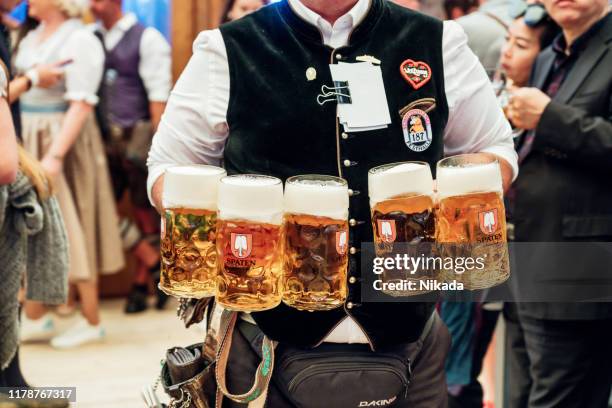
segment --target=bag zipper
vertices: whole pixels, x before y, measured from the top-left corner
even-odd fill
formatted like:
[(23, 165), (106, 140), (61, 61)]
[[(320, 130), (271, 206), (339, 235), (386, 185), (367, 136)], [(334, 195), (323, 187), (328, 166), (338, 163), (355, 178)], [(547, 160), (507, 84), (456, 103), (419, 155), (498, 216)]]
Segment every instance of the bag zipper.
[(288, 383), (288, 391), (293, 392), (297, 385), (318, 374), (327, 373), (350, 372), (356, 369), (374, 365), (369, 371), (378, 371), (390, 373), (396, 375), (401, 380), (404, 391), (404, 399), (407, 395), (409, 381), (405, 373), (400, 370), (395, 368), (382, 366), (377, 363), (367, 363), (346, 363), (342, 364), (334, 363), (324, 363), (311, 366), (299, 373)]
[[(334, 356), (367, 357), (373, 357), (371, 353), (363, 352), (358, 352), (358, 353), (347, 351), (331, 351), (329, 352), (325, 352), (311, 353), (305, 354), (297, 353), (286, 358), (282, 363), (280, 367), (280, 371), (286, 369), (289, 365), (295, 361), (300, 360), (307, 360), (314, 359), (320, 357), (331, 357), (330, 354)], [(409, 361), (397, 356), (388, 355), (390, 356), (377, 356), (378, 358), (385, 359), (391, 359), (396, 360), (405, 365), (409, 368)]]

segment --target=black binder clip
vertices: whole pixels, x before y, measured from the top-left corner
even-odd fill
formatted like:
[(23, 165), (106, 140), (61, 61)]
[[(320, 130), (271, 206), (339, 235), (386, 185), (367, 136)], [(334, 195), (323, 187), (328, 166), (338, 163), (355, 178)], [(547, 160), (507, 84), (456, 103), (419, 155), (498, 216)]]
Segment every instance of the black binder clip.
[(324, 84), (321, 88), (321, 93), (317, 97), (317, 102), (319, 105), (323, 105), (328, 102), (335, 101), (339, 104), (351, 104), (352, 102), (348, 81), (334, 81), (334, 87), (329, 87)]

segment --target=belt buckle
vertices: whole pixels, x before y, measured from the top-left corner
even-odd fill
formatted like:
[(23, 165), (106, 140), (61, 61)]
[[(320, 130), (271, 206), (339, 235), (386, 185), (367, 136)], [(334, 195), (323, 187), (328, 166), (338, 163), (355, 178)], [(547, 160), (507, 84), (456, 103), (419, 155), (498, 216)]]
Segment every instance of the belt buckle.
[(115, 124), (110, 124), (110, 133), (112, 140), (116, 142), (120, 142), (123, 140), (124, 136), (124, 129), (121, 127)]

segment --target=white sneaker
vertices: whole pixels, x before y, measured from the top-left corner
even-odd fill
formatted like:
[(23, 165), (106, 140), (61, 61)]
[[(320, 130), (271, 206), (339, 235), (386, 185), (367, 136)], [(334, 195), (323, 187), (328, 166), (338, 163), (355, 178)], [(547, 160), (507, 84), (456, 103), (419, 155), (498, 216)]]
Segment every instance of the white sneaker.
[(38, 342), (50, 340), (55, 334), (55, 328), (53, 320), (50, 313), (47, 313), (40, 318), (33, 320), (26, 317), (24, 312), (22, 316), (20, 334), (20, 338), (22, 342)]
[(78, 322), (62, 334), (55, 337), (51, 340), (51, 346), (60, 349), (65, 349), (74, 348), (89, 343), (102, 341), (105, 337), (105, 329), (100, 325), (94, 326), (89, 324), (84, 318), (79, 318)]

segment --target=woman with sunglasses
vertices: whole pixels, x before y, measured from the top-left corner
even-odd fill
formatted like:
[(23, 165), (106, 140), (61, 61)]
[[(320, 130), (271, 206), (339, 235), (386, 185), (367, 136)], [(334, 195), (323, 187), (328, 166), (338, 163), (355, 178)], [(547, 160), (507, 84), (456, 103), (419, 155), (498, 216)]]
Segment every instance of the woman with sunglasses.
[(520, 0), (514, 5), (511, 13), (514, 20), (509, 28), (505, 43), (502, 49), (500, 64), (502, 70), (506, 77), (513, 86), (520, 87), (527, 86), (532, 67), (539, 52), (551, 44), (560, 31), (556, 23), (549, 18), (542, 4), (535, 2), (528, 3)]

